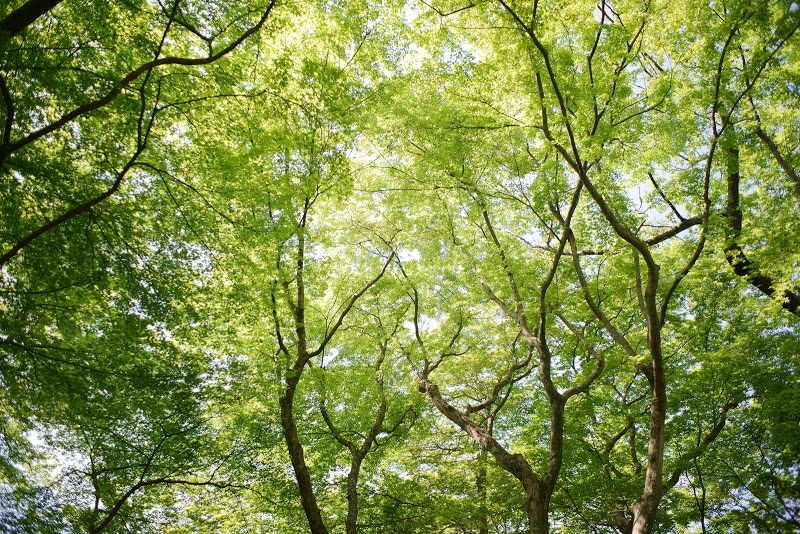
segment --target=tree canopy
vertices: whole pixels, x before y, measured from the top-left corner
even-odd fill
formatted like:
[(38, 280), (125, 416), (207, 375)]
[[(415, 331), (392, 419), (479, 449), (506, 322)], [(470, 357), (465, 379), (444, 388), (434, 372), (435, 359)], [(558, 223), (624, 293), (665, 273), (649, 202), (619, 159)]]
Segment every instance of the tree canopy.
[(542, 0), (364, 2), (167, 0), (113, 2), (14, 0), (0, 7), (0, 524), (13, 533), (219, 532), (534, 533), (800, 532), (800, 177), (800, 5), (778, 1)]

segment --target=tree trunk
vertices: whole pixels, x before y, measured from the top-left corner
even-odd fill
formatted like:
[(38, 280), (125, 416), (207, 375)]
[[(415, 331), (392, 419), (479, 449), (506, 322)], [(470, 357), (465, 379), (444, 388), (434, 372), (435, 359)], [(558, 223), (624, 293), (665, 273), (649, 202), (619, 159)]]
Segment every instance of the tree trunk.
[(538, 488), (538, 490), (528, 491), (526, 503), (526, 513), (528, 518), (530, 534), (549, 534), (549, 528), (548, 514), (549, 502), (545, 488)]
[(286, 379), (286, 387), (279, 400), (281, 415), (281, 421), (286, 442), (293, 468), (300, 492), (302, 505), (307, 516), (311, 534), (329, 534), (323, 521), (320, 510), (316, 501), (310, 476), (304, 457), (304, 450), (299, 438), (295, 421), (293, 415), (293, 400), (300, 373), (296, 371), (297, 375)]
[(655, 296), (658, 284), (658, 270), (654, 269), (648, 275), (648, 281), (645, 296), (648, 331), (648, 345), (652, 361), (654, 378), (651, 405), (650, 424), (650, 435), (648, 447), (648, 461), (643, 495), (632, 504), (633, 519), (632, 534), (652, 534), (655, 518), (663, 491), (663, 468), (665, 441), (666, 409), (666, 383), (662, 349), (660, 320), (655, 302)]
[[(548, 515), (549, 500), (553, 490), (557, 476), (557, 472), (548, 471), (548, 480), (552, 481), (550, 486), (538, 478), (523, 455), (518, 453), (511, 453), (507, 450), (489, 434), (482, 429), (467, 416), (450, 405), (441, 395), (436, 385), (424, 378), (419, 381), (419, 391), (427, 394), (441, 413), (456, 424), (476, 441), (482, 449), (491, 453), (498, 465), (520, 481), (526, 493), (526, 511), (529, 521), (529, 529), (531, 534), (548, 534), (549, 530)], [(563, 409), (563, 398), (560, 405)], [(554, 460), (550, 458), (548, 463)]]
[(0, 32), (12, 37), (25, 29), (38, 18), (48, 12), (63, 0), (30, 0), (11, 13), (4, 19), (0, 22)]
[(740, 173), (739, 168), (739, 149), (735, 146), (727, 146), (727, 202), (726, 213), (730, 230), (730, 236), (725, 251), (726, 259), (733, 269), (735, 274), (746, 279), (760, 291), (771, 298), (780, 300), (782, 308), (796, 315), (800, 315), (800, 293), (787, 289), (776, 294), (776, 282), (769, 276), (761, 272), (759, 268), (748, 259), (738, 242), (742, 231), (743, 217), (739, 202)]
[(487, 458), (487, 454), (485, 450), (481, 448), (478, 457), (478, 469), (476, 477), (476, 487), (478, 499), (478, 516), (477, 520), (479, 528), (479, 534), (488, 534), (489, 530), (488, 528), (487, 491), (486, 486), (487, 468), (486, 464)]
[(651, 412), (650, 439), (648, 449), (648, 463), (646, 472), (645, 489), (641, 497), (632, 504), (633, 519), (632, 534), (652, 534), (655, 519), (663, 488), (663, 458), (665, 439), (665, 410), (658, 405), (662, 403), (654, 391), (652, 402)]
[(346, 521), (346, 534), (356, 534), (357, 530), (358, 502), (357, 484), (361, 465), (361, 458), (354, 456), (351, 462), (351, 468), (347, 478), (347, 491), (348, 511)]

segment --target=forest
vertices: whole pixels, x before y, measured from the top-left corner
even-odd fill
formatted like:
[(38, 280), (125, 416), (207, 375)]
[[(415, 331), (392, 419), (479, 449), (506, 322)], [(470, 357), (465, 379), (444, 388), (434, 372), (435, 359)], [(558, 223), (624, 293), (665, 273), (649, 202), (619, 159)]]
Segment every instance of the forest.
[(180, 0), (7, 0), (0, 10), (0, 532), (19, 534), (209, 533), (678, 534), (800, 532), (800, 8), (793, 0)]

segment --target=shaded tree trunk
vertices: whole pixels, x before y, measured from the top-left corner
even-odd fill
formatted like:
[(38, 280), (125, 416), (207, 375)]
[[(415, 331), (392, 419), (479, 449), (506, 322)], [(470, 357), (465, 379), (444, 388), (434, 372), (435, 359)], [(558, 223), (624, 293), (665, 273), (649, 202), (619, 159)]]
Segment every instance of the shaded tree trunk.
[(347, 491), (348, 511), (345, 525), (347, 534), (356, 534), (357, 530), (358, 506), (358, 496), (357, 487), (362, 458), (354, 456), (351, 461), (351, 468), (347, 477)]
[(478, 510), (478, 516), (477, 520), (479, 528), (479, 534), (488, 534), (488, 511), (487, 506), (488, 504), (486, 483), (487, 473), (487, 458), (486, 451), (481, 449), (478, 456), (478, 468), (476, 476), (476, 487), (479, 505)]
[(0, 34), (4, 33), (8, 36), (12, 37), (21, 32), (30, 25), (38, 18), (51, 10), (63, 0), (30, 0), (11, 13), (4, 19), (0, 22)]
[[(275, 293), (277, 282), (274, 282), (271, 296), (276, 337), (280, 352), (295, 360), (284, 376), (285, 386), (279, 399), (283, 432), (300, 493), (302, 503), (312, 534), (328, 534), (320, 509), (316, 500), (312, 483), (293, 413), (293, 404), (295, 393), (305, 367), (313, 357), (320, 355), (341, 326), (345, 318), (360, 297), (381, 278), (394, 258), (394, 253), (390, 254), (379, 274), (363, 286), (360, 291), (352, 295), (337, 319), (326, 332), (317, 349), (309, 350), (306, 328), (306, 297), (304, 277), (305, 273), (305, 231), (309, 210), (313, 202), (311, 198), (306, 198), (298, 228), (296, 266), (294, 270), (296, 290), (295, 302), (289, 296), (289, 282), (283, 282), (286, 303), (293, 316), (296, 351), (293, 355), (284, 341), (277, 312), (277, 299)], [(358, 471), (365, 455), (380, 430), (386, 411), (386, 403), (383, 397), (379, 422), (373, 428), (362, 450), (355, 451), (353, 461), (358, 468), (348, 476), (349, 519), (351, 506), (354, 512), (352, 523), (355, 524), (355, 514), (357, 514), (357, 498), (356, 487)], [(323, 405), (322, 414), (329, 426), (330, 422)], [(351, 501), (350, 496), (351, 477), (355, 499)]]
[(285, 388), (279, 399), (283, 432), (300, 493), (302, 505), (307, 517), (311, 534), (328, 534), (328, 530), (324, 524), (320, 510), (316, 500), (308, 468), (304, 458), (304, 450), (300, 441), (293, 413), (293, 402), (296, 388), (302, 371), (297, 369), (294, 376), (286, 378)]
[(726, 146), (727, 166), (727, 199), (726, 214), (729, 226), (729, 240), (724, 252), (726, 259), (731, 266), (735, 274), (748, 280), (750, 284), (769, 297), (780, 301), (783, 308), (796, 315), (800, 315), (800, 292), (787, 289), (780, 292), (776, 291), (775, 282), (772, 278), (759, 270), (757, 266), (747, 258), (738, 241), (742, 232), (743, 218), (739, 203), (740, 176), (739, 167), (739, 149), (734, 146)]
[(549, 530), (549, 521), (548, 517), (549, 503), (549, 496), (547, 496), (548, 491), (534, 491), (528, 493), (526, 503), (526, 512), (530, 527), (530, 534), (548, 534)]

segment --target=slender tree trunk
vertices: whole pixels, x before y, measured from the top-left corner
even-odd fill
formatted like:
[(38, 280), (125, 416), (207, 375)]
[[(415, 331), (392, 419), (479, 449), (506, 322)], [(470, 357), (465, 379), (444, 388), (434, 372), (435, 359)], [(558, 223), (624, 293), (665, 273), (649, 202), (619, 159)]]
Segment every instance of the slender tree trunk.
[(648, 463), (646, 472), (645, 489), (641, 497), (635, 501), (632, 507), (633, 517), (633, 525), (632, 534), (652, 534), (655, 518), (663, 489), (663, 457), (665, 441), (665, 410), (660, 406), (662, 395), (658, 395), (654, 392), (652, 401), (650, 429), (650, 438), (648, 448)]
[(350, 471), (347, 475), (347, 518), (345, 521), (345, 531), (349, 534), (356, 534), (358, 525), (358, 474), (361, 469), (361, 461), (354, 458), (350, 465)]
[(323, 521), (322, 516), (315, 497), (309, 471), (304, 458), (304, 450), (299, 438), (297, 429), (293, 414), (293, 401), (296, 387), (299, 381), (300, 373), (296, 371), (297, 375), (286, 379), (286, 386), (279, 400), (282, 426), (291, 461), (300, 492), (301, 502), (307, 517), (312, 534), (329, 534)]
[(358, 478), (362, 460), (357, 455), (352, 458), (350, 471), (347, 477), (347, 491), (348, 511), (346, 521), (346, 534), (356, 534), (357, 530), (358, 502), (358, 494), (357, 490)]
[(663, 491), (663, 468), (665, 441), (666, 407), (666, 384), (662, 350), (660, 319), (655, 302), (655, 296), (658, 284), (658, 270), (648, 272), (648, 280), (645, 295), (645, 304), (648, 326), (648, 344), (652, 360), (654, 381), (652, 395), (650, 421), (650, 434), (648, 448), (648, 461), (645, 480), (645, 486), (642, 496), (632, 504), (633, 519), (632, 534), (652, 534), (655, 518)]
[(476, 487), (478, 499), (478, 518), (479, 534), (488, 534), (489, 530), (488, 528), (487, 491), (486, 485), (487, 469), (486, 463), (487, 459), (487, 452), (481, 447), (478, 457), (478, 469), (476, 477)]

